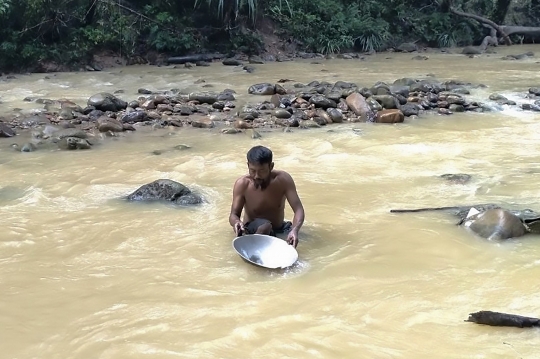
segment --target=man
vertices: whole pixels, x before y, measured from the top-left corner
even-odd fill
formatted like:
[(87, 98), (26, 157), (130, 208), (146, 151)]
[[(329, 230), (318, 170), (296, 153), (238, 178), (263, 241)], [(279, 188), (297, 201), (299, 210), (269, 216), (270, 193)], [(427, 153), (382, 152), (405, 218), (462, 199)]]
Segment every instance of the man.
[[(245, 234), (261, 234), (274, 235), (278, 233), (283, 233), (288, 231), (287, 242), (295, 247), (298, 243), (298, 233), (304, 221), (304, 209), (297, 192), (295, 183), (290, 174), (284, 171), (274, 170), (273, 155), (271, 150), (263, 146), (255, 146), (248, 151), (247, 156), (248, 174), (237, 179), (233, 189), (233, 196), (229, 221), (237, 236)], [(293, 222), (284, 222), (285, 198), (294, 212)], [(245, 209), (244, 222), (239, 218)]]

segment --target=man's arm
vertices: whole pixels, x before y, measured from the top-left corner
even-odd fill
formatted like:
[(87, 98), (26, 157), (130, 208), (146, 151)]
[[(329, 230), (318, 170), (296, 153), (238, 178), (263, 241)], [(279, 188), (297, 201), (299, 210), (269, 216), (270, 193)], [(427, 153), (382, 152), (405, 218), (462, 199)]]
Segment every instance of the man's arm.
[(288, 174), (284, 175), (286, 190), (285, 192), (286, 198), (294, 213), (291, 231), (294, 231), (297, 235), (304, 222), (305, 215), (303, 205), (298, 195), (295, 183), (292, 177)]
[(244, 177), (237, 179), (234, 185), (233, 190), (233, 195), (230, 215), (229, 220), (230, 224), (233, 228), (237, 222), (241, 221), (240, 217), (245, 203), (244, 188), (245, 190)]

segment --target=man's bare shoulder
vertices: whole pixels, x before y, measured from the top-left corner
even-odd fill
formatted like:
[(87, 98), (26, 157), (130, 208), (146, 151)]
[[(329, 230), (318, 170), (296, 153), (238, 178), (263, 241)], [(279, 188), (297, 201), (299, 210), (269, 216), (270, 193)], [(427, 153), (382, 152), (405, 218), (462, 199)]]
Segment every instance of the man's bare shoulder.
[(286, 185), (289, 185), (294, 184), (294, 181), (292, 177), (288, 172), (281, 170), (276, 170), (272, 171), (275, 173), (275, 178)]
[(247, 175), (243, 175), (236, 180), (234, 186), (238, 188), (248, 188), (246, 187), (250, 184), (250, 180), (248, 176)]

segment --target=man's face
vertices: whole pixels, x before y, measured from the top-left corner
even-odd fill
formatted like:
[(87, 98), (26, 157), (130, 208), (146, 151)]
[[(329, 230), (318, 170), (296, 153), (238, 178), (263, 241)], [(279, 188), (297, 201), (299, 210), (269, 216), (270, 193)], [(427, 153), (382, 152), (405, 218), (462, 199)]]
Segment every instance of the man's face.
[(256, 164), (248, 162), (249, 177), (252, 179), (256, 189), (261, 189), (263, 190), (269, 185), (271, 176), (270, 176), (274, 165), (273, 163), (267, 164)]

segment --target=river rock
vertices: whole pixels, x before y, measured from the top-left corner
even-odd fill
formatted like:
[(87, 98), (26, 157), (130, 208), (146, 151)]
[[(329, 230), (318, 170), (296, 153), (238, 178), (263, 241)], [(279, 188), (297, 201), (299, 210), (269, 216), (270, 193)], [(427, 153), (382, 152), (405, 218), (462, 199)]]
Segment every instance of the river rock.
[(193, 93), (189, 93), (189, 100), (192, 101), (196, 101), (200, 103), (213, 104), (213, 103), (218, 101), (219, 94), (212, 92), (197, 92)]
[(148, 113), (142, 110), (135, 110), (137, 111), (132, 111), (124, 114), (121, 118), (120, 121), (123, 123), (134, 123), (143, 122), (147, 120), (148, 120)]
[(407, 104), (400, 106), (400, 109), (404, 115), (405, 116), (417, 116), (419, 113), (420, 109), (421, 109), (419, 105), (412, 103), (407, 103)]
[(234, 128), (239, 129), (251, 129), (253, 126), (251, 122), (241, 119), (236, 119), (233, 124)]
[(399, 108), (399, 102), (394, 96), (390, 95), (375, 95), (371, 97), (382, 105), (381, 106), (385, 109), (395, 109)]
[(30, 142), (27, 142), (22, 145), (20, 151), (23, 152), (34, 152), (36, 149), (37, 151), (37, 147), (34, 143)]
[(215, 127), (215, 123), (211, 119), (204, 117), (200, 117), (198, 118), (193, 118), (191, 119), (191, 123), (192, 127), (201, 128), (211, 128)]
[(291, 117), (292, 115), (290, 112), (285, 109), (281, 108), (277, 108), (279, 109), (274, 110), (272, 114), (276, 117), (282, 119), (286, 119)]
[(119, 120), (111, 118), (105, 116), (101, 116), (97, 121), (97, 128), (99, 132), (123, 132), (124, 130), (123, 124)]
[(315, 95), (310, 98), (309, 102), (316, 106), (317, 107), (325, 109), (330, 108), (335, 108), (337, 107), (337, 103), (333, 100), (329, 99), (322, 95)]
[(20, 127), (25, 128), (29, 128), (41, 125), (45, 125), (50, 123), (50, 121), (43, 115), (31, 115), (31, 116), (24, 118), (20, 121)]
[(75, 117), (72, 110), (68, 108), (62, 108), (59, 113), (58, 118), (58, 120), (67, 120), (67, 121), (71, 120)]
[(472, 176), (468, 174), (459, 173), (457, 174), (444, 174), (440, 176), (442, 178), (450, 182), (458, 184), (465, 184), (471, 180)]
[(536, 96), (540, 96), (540, 87), (532, 87), (530, 88), (529, 89), (529, 93), (534, 95)]
[(371, 109), (365, 99), (361, 94), (355, 92), (351, 94), (346, 98), (346, 103), (349, 109), (355, 113), (355, 115), (359, 116), (361, 121), (366, 122), (370, 122), (375, 119), (376, 115)]
[(540, 112), (540, 105), (535, 104), (531, 104), (525, 103), (521, 105), (522, 109), (525, 110), (531, 111)]
[(145, 202), (162, 201), (170, 202), (181, 205), (191, 205), (203, 203), (203, 200), (201, 196), (193, 192), (188, 188), (182, 184), (172, 180), (166, 179), (158, 179), (158, 180), (142, 186), (125, 198), (129, 201), (141, 201)]
[(2, 137), (6, 138), (15, 136), (16, 134), (15, 132), (10, 126), (3, 122), (0, 122), (0, 137)]
[(249, 87), (248, 92), (249, 94), (258, 95), (273, 95), (277, 92), (275, 92), (275, 87), (273, 84), (267, 83), (258, 83), (260, 84), (255, 84)]
[(264, 64), (264, 62), (261, 57), (254, 55), (249, 57), (248, 62), (251, 64)]
[(73, 111), (74, 112), (83, 113), (84, 109), (80, 106), (73, 102), (68, 100), (63, 100), (65, 101), (61, 101), (61, 109), (69, 109)]
[(118, 98), (112, 94), (104, 92), (93, 95), (89, 98), (87, 104), (88, 106), (92, 106), (96, 109), (103, 111), (111, 111), (115, 112), (126, 108), (128, 104), (124, 101)]
[(418, 46), (414, 43), (413, 43), (405, 42), (407, 43), (403, 43), (396, 48), (397, 51), (402, 52), (413, 52), (418, 50)]
[(335, 123), (342, 123), (343, 121), (343, 113), (339, 110), (336, 108), (328, 108), (326, 111), (331, 119), (332, 122)]
[(393, 85), (398, 86), (404, 86), (409, 87), (417, 82), (417, 80), (410, 78), (402, 78), (394, 81)]
[(391, 93), (390, 88), (386, 83), (382, 82), (378, 81), (380, 82), (375, 83), (370, 90), (373, 95), (385, 95)]
[(410, 86), (410, 91), (413, 92), (422, 92), (426, 93), (430, 92), (434, 93), (438, 93), (445, 90), (447, 88), (440, 83), (439, 83), (432, 81), (422, 80), (424, 81), (417, 82), (411, 85)]
[(390, 92), (393, 94), (398, 94), (404, 96), (405, 98), (409, 96), (409, 86), (396, 85), (392, 85), (388, 88), (390, 88)]
[(63, 150), (91, 149), (91, 145), (87, 140), (83, 138), (73, 137), (64, 137), (57, 143), (59, 148)]
[(386, 109), (377, 112), (376, 121), (374, 122), (381, 123), (399, 123), (404, 122), (404, 115), (400, 110), (396, 109)]
[(455, 104), (450, 104), (448, 108), (451, 112), (465, 112), (465, 107), (463, 105)]
[(235, 97), (233, 93), (229, 92), (223, 92), (217, 95), (217, 101), (234, 101), (235, 99)]
[(274, 85), (275, 93), (281, 95), (285, 95), (287, 94), (287, 90), (282, 86), (280, 84), (276, 84)]
[(302, 128), (308, 129), (311, 128), (320, 128), (321, 126), (321, 125), (313, 120), (303, 120), (299, 121), (299, 127)]
[(315, 117), (314, 119), (316, 123), (322, 124), (322, 122), (321, 121), (316, 119), (316, 118), (324, 120), (324, 125), (333, 123), (332, 119), (328, 113), (324, 109), (320, 108), (316, 111)]
[(227, 58), (222, 61), (222, 64), (226, 66), (239, 66), (243, 64), (242, 62), (236, 59), (231, 58)]

